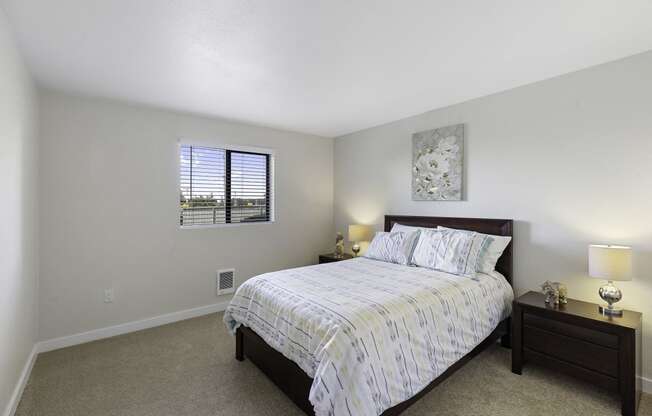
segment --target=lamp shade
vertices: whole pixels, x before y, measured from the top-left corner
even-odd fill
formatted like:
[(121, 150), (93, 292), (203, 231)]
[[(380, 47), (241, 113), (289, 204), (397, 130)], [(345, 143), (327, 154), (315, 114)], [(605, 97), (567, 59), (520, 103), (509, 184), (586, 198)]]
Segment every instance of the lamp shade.
[(373, 230), (371, 226), (365, 225), (349, 225), (348, 232), (348, 237), (349, 241), (354, 243), (366, 241), (370, 241), (373, 236)]
[(603, 245), (589, 245), (589, 276), (605, 280), (622, 281), (632, 280), (632, 251), (630, 247), (625, 246)]

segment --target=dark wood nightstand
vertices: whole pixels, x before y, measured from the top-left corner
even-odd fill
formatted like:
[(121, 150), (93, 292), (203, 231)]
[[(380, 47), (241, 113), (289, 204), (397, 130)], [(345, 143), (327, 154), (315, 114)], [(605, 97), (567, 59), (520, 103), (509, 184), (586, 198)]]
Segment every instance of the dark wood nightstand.
[(620, 393), (622, 416), (636, 416), (640, 397), (641, 379), (636, 376), (641, 374), (641, 347), (642, 313), (625, 310), (622, 317), (610, 317), (600, 314), (596, 304), (569, 299), (567, 304), (557, 308), (546, 305), (544, 294), (529, 292), (514, 301), (512, 325), (512, 373), (521, 374), (524, 363), (529, 361), (540, 364), (582, 379), (604, 388)]
[(323, 254), (319, 255), (319, 264), (334, 262), (351, 259), (354, 257), (350, 254), (345, 253), (340, 257), (336, 257), (334, 253), (329, 253), (327, 254)]

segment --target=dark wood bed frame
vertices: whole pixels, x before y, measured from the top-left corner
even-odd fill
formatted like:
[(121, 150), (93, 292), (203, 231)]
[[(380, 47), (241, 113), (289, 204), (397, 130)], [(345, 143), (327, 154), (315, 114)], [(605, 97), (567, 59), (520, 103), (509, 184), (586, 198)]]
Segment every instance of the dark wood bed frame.
[[(314, 415), (313, 407), (307, 398), (313, 381), (299, 366), (268, 345), (264, 340), (248, 327), (240, 326), (236, 332), (236, 359), (241, 362), (246, 356), (261, 370), (300, 408), (308, 415)], [(433, 228), (439, 226), (470, 230), (490, 234), (513, 237), (513, 221), (505, 219), (495, 219), (407, 216), (386, 215), (384, 227), (385, 231), (390, 231), (395, 222), (405, 225)], [(493, 344), (500, 338), (502, 346), (510, 348), (511, 344), (511, 318), (507, 318), (480, 344), (462, 358), (452, 365), (443, 373), (417, 394), (411, 398), (392, 407), (383, 412), (381, 416), (391, 416), (398, 415), (451, 375), (484, 349)], [(496, 265), (496, 270), (505, 276), (508, 281), (512, 286), (513, 271), (512, 252), (513, 243), (510, 243)]]

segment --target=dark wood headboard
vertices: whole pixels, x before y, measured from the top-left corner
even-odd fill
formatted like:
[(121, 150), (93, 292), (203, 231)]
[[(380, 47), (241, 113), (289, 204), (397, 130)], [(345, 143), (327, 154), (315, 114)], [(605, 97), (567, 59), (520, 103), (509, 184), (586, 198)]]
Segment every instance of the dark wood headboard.
[(434, 228), (438, 226), (475, 231), (481, 233), (512, 237), (512, 240), (503, 253), (496, 265), (496, 270), (506, 277), (508, 282), (512, 285), (513, 273), (513, 258), (512, 254), (513, 240), (513, 220), (509, 219), (458, 218), (454, 217), (437, 217), (415, 216), (387, 215), (385, 217), (384, 231), (390, 231), (395, 223), (411, 226)]

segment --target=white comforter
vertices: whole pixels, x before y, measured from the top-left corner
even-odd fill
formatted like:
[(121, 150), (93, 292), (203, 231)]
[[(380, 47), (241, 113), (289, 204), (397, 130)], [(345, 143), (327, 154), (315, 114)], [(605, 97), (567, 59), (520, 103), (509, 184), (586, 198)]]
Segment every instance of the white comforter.
[(476, 280), (422, 268), (404, 266), (362, 258), (351, 260), (285, 270), (261, 275), (250, 279), (240, 286), (225, 313), (224, 321), (232, 332), (241, 324), (251, 328), (271, 346), (296, 363), (314, 380), (309, 397), (317, 415), (378, 415), (388, 408), (412, 397), (489, 335), (501, 321), (511, 313), (512, 289), (500, 274), (478, 276)]

